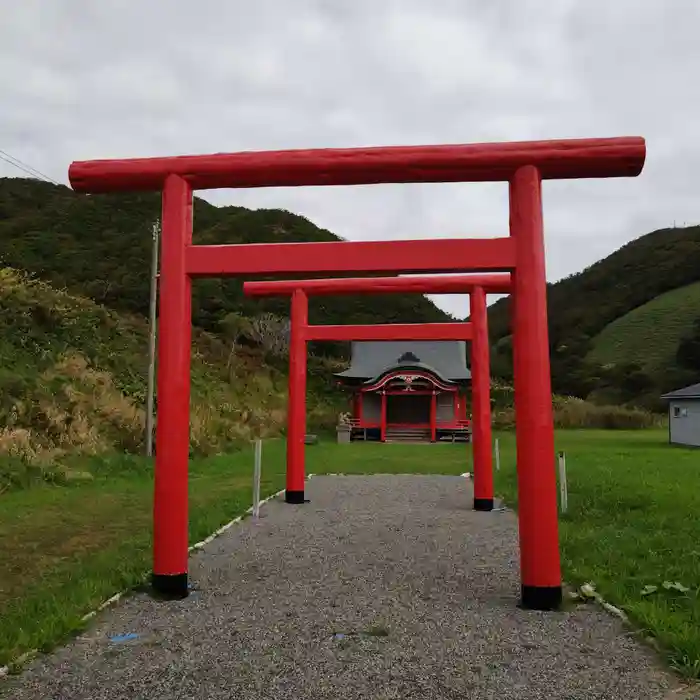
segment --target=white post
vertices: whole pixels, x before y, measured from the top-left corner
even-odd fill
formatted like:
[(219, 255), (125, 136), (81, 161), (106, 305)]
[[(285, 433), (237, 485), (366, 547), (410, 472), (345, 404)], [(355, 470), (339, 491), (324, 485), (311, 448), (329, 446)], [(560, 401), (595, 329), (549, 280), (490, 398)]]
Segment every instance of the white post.
[(152, 247), (150, 293), (149, 326), (149, 359), (147, 389), (146, 424), (146, 453), (149, 457), (153, 455), (153, 439), (155, 371), (157, 297), (158, 265), (158, 254), (160, 226), (160, 219), (153, 223), (152, 234)]
[(495, 455), (495, 462), (496, 470), (500, 472), (500, 460), (499, 439), (495, 437), (495, 443), (494, 447)]
[(558, 456), (559, 478), (561, 509), (561, 513), (566, 513), (568, 508), (568, 493), (566, 469), (566, 458), (564, 452), (559, 452)]
[(254, 455), (254, 472), (253, 495), (253, 517), (257, 518), (259, 514), (260, 502), (261, 463), (262, 445), (262, 440), (258, 438), (255, 442)]

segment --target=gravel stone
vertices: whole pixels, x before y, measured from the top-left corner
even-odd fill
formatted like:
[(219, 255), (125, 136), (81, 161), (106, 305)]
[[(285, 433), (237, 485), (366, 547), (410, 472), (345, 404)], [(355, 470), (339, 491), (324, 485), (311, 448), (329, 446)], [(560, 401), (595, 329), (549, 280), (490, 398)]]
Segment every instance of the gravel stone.
[(185, 601), (161, 602), (140, 592), (99, 615), (88, 631), (54, 653), (38, 659), (0, 688), (15, 700), (41, 699), (92, 700), (171, 700), (183, 698), (322, 699), (423, 700), (469, 698), (509, 700), (653, 700), (665, 698), (676, 683), (647, 648), (633, 640), (621, 621), (591, 603), (551, 614), (518, 609), (519, 579), (516, 516), (509, 510), (481, 514), (471, 510), (471, 484), (463, 478), (441, 476), (326, 476), (311, 478), (306, 487), (311, 503), (293, 506), (276, 499), (265, 505), (258, 520), (248, 518), (191, 556), (191, 578), (196, 591)]

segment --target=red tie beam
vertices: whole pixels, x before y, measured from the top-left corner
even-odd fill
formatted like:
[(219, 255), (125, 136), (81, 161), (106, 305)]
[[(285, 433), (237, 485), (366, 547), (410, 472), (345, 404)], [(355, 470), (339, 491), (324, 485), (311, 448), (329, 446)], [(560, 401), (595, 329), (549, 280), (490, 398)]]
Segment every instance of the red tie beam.
[(308, 325), (303, 330), (303, 334), (306, 341), (383, 341), (394, 340), (399, 341), (422, 340), (472, 340), (472, 329), (471, 324), (462, 322), (453, 323), (397, 324), (357, 325), (328, 325), (320, 326)]
[[(474, 510), (492, 511), (494, 497), (491, 440), (490, 363), (486, 303), (486, 294), (509, 294), (511, 289), (510, 274), (475, 275), (317, 279), (280, 281), (248, 281), (243, 284), (244, 293), (250, 297), (296, 296), (296, 305), (291, 314), (292, 329), (308, 317), (307, 296), (408, 293), (433, 294), (469, 294), (471, 323), (472, 419), (473, 426), (472, 439), (474, 483)], [(287, 501), (304, 502), (304, 497), (306, 410), (305, 400), (306, 344), (297, 340), (290, 348), (290, 377), (287, 440)], [(427, 324), (415, 326), (386, 326), (386, 337), (365, 337), (364, 327), (340, 326), (308, 327), (304, 334), (306, 340), (386, 340), (447, 339), (434, 334), (438, 326), (457, 326), (455, 339), (466, 340), (464, 324)], [(381, 326), (369, 326), (377, 335)], [(291, 334), (296, 340), (298, 331), (292, 330)], [(335, 336), (338, 330), (343, 334), (342, 338)], [(404, 329), (416, 329), (406, 335)]]
[[(639, 137), (455, 145), (298, 150), (73, 162), (68, 176), (75, 191), (88, 193), (160, 191), (163, 197), (158, 356), (158, 410), (154, 496), (154, 588), (162, 594), (184, 598), (188, 593), (188, 464), (191, 332), (191, 278), (195, 276), (252, 276), (361, 273), (513, 272), (513, 321), (521, 581), (521, 601), (524, 608), (558, 609), (562, 598), (554, 459), (554, 443), (546, 304), (546, 286), (541, 191), (541, 180), (604, 177), (635, 177), (642, 171), (646, 155), (645, 141)], [(192, 245), (193, 189), (481, 181), (509, 182), (510, 238), (371, 242), (344, 242), (199, 246)]]

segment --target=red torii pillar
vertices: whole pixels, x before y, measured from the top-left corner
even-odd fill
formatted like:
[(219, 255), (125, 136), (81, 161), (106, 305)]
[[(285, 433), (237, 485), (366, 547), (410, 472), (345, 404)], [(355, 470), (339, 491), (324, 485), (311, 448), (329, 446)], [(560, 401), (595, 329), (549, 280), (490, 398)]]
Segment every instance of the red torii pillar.
[(472, 446), (474, 478), (474, 510), (490, 511), (493, 509), (494, 490), (493, 485), (491, 396), (490, 389), (490, 356), (486, 302), (486, 294), (483, 287), (477, 286), (470, 292), (470, 317), (473, 327), (473, 334), (471, 346), (472, 387)]
[[(304, 291), (296, 289), (291, 297), (291, 320), (289, 347), (288, 413), (287, 420), (287, 461), (285, 499), (287, 503), (304, 503), (305, 499), (304, 491), (305, 473), (304, 467), (305, 453), (307, 361), (307, 343), (305, 332), (308, 322), (308, 298)], [(301, 468), (290, 468), (290, 465), (301, 465)]]
[[(472, 386), (472, 441), (474, 496), (474, 510), (492, 511), (494, 502), (491, 439), (490, 364), (486, 306), (486, 292), (494, 294), (508, 294), (511, 288), (510, 275), (486, 275), (427, 276), (256, 281), (244, 282), (243, 289), (245, 294), (253, 297), (292, 296), (291, 323), (293, 329), (307, 318), (306, 306), (303, 317), (293, 303), (297, 295), (311, 296), (332, 295), (407, 293), (434, 294), (470, 294), (470, 319), (472, 326), (471, 358)], [(288, 414), (288, 440), (296, 440), (295, 446), (287, 445), (287, 475), (288, 491), (295, 484), (293, 492), (285, 494), (287, 502), (300, 503), (304, 501), (303, 482), (305, 471), (304, 427), (306, 415), (305, 406), (298, 392), (292, 388), (292, 378), (303, 364), (296, 346), (294, 350), (290, 349), (290, 400)], [(304, 348), (303, 367), (307, 361)], [(300, 380), (294, 378), (295, 387)]]
[[(547, 600), (561, 596), (561, 577), (554, 572), (560, 569), (560, 553), (550, 533), (558, 532), (557, 488), (554, 473), (555, 455), (548, 331), (545, 263), (540, 172), (534, 166), (523, 166), (516, 171), (510, 182), (510, 232), (515, 241), (519, 264), (513, 275), (514, 380), (516, 425), (517, 460), (539, 465), (539, 469), (518, 470), (519, 541), (533, 542), (533, 546), (521, 551), (521, 569), (523, 580), (536, 582), (523, 587), (523, 599)], [(553, 504), (546, 508), (538, 507), (539, 502)]]
[[(189, 415), (189, 368), (191, 329), (189, 281), (192, 277), (221, 276), (503, 271), (514, 273), (514, 343), (521, 564), (521, 601), (525, 608), (548, 609), (559, 607), (562, 597), (558, 539), (554, 442), (550, 387), (541, 206), (541, 180), (604, 177), (635, 177), (642, 171), (646, 153), (644, 139), (637, 137), (432, 146), (299, 150), (74, 162), (68, 172), (74, 190), (86, 193), (152, 191), (163, 192), (163, 214), (158, 391), (159, 405), (155, 475), (153, 588), (175, 597), (187, 596), (187, 490)], [(192, 191), (197, 189), (479, 181), (502, 181), (510, 183), (511, 238), (289, 244), (191, 245)]]

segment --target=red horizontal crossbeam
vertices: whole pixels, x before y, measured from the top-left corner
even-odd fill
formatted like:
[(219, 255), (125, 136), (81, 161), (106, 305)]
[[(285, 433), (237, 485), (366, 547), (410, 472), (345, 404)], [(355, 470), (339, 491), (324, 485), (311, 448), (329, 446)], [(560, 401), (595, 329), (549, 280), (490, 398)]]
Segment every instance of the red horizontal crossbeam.
[(605, 138), (470, 144), (272, 151), (149, 158), (77, 161), (70, 164), (69, 177), (72, 187), (78, 192), (160, 191), (168, 174), (179, 174), (195, 189), (376, 184), (381, 183), (508, 181), (520, 166), (535, 165), (544, 179), (554, 179), (637, 176), (643, 168), (646, 152), (644, 139), (640, 137)]
[(479, 286), (486, 292), (494, 294), (509, 294), (511, 287), (510, 274), (493, 274), (488, 275), (423, 276), (413, 277), (384, 277), (257, 281), (248, 281), (243, 284), (243, 291), (249, 297), (291, 296), (298, 289), (310, 296), (363, 294), (406, 293), (433, 294), (464, 294)]
[(412, 240), (394, 241), (238, 244), (228, 245), (190, 245), (186, 251), (186, 272), (194, 277), (217, 276), (264, 276), (282, 274), (396, 273), (418, 273), (488, 271), (508, 271), (515, 268), (515, 241), (510, 238)]
[(457, 323), (402, 324), (356, 325), (344, 325), (306, 326), (304, 330), (304, 338), (308, 341), (386, 341), (390, 340), (403, 341), (430, 340), (472, 340), (472, 324), (464, 322)]

